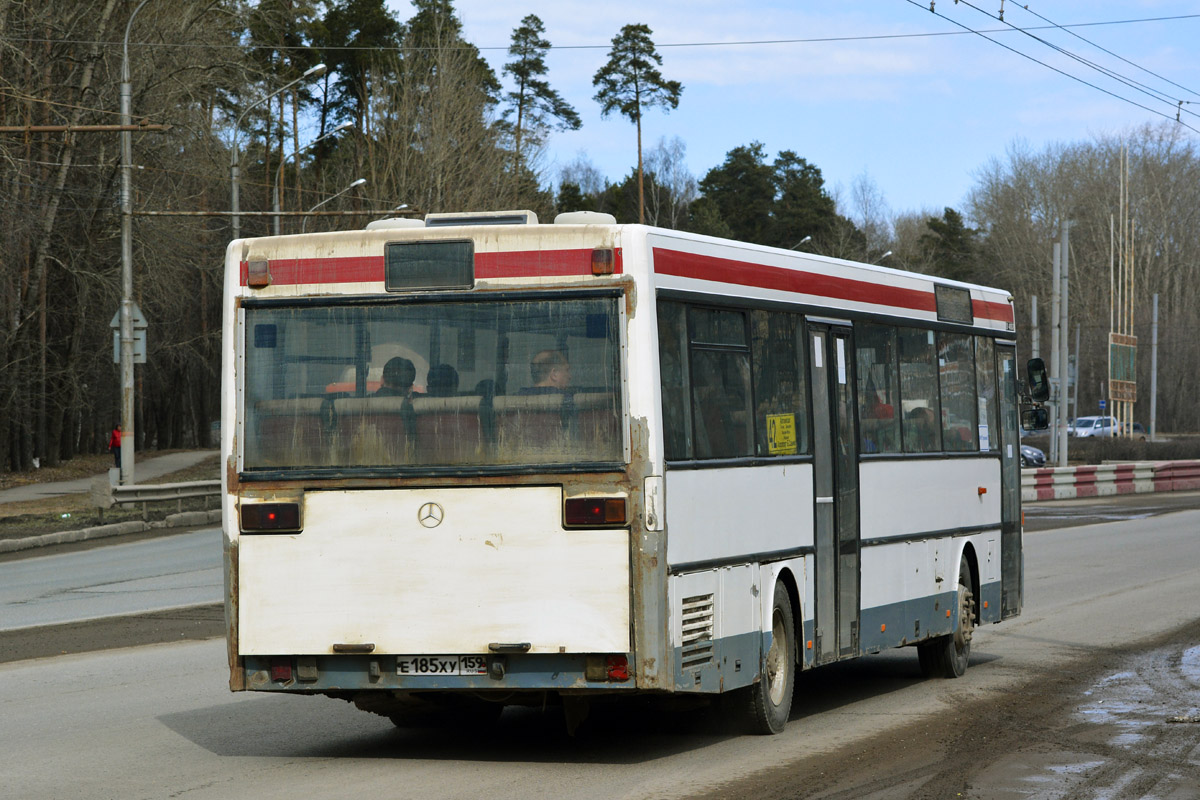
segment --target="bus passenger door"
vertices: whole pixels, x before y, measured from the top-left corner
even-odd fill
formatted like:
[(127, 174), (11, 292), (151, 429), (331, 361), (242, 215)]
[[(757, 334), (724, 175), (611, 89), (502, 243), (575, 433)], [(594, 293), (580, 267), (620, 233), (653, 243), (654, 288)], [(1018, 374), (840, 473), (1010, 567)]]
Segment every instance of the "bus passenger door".
[(809, 322), (813, 423), (815, 522), (815, 663), (820, 664), (859, 654), (859, 609), (860, 593), (857, 444), (851, 328)]
[(1001, 619), (1020, 614), (1023, 602), (1023, 566), (1021, 521), (1019, 412), (1017, 394), (1017, 370), (1015, 349), (1009, 346), (1001, 346), (996, 349), (999, 363), (1001, 430), (1001, 469), (1002, 473), (1001, 512)]

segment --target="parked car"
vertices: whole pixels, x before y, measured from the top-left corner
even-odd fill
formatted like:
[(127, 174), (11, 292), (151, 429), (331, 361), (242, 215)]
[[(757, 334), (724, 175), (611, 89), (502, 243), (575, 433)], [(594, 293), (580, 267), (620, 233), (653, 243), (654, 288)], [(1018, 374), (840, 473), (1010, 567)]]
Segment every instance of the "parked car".
[(1131, 437), (1145, 442), (1148, 438), (1148, 432), (1141, 423), (1133, 422), (1131, 429)]
[(1113, 416), (1086, 416), (1075, 419), (1069, 430), (1069, 434), (1076, 437), (1116, 436), (1120, 429), (1120, 424)]
[(1041, 467), (1045, 465), (1045, 455), (1043, 451), (1030, 445), (1020, 444), (1020, 458), (1022, 467)]

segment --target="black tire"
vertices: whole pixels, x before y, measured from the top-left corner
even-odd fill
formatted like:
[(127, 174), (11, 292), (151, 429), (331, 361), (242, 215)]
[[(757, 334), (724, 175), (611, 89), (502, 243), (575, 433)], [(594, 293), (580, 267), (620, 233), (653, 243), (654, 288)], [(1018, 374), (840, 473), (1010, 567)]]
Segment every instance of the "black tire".
[(764, 657), (760, 679), (748, 689), (747, 723), (751, 732), (764, 735), (781, 733), (785, 728), (790, 715), (795, 681), (796, 661), (796, 648), (794, 618), (790, 597), (782, 583), (776, 583), (771, 618), (772, 634), (771, 645)]
[(922, 674), (929, 677), (959, 678), (965, 673), (969, 664), (971, 644), (975, 623), (975, 602), (971, 567), (965, 555), (961, 558), (955, 611), (956, 615), (954, 633), (934, 638), (918, 644), (918, 654)]

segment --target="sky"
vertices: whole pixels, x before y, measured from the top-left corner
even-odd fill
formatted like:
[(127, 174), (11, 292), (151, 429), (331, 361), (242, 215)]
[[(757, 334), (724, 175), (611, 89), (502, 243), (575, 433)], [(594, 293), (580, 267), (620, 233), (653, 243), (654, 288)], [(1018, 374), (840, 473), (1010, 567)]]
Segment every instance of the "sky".
[[(684, 85), (679, 107), (671, 112), (650, 108), (643, 118), (643, 148), (677, 136), (686, 143), (688, 169), (699, 179), (734, 147), (760, 141), (771, 159), (781, 150), (792, 150), (821, 169), (828, 189), (847, 205), (855, 181), (870, 180), (893, 213), (962, 208), (980, 169), (1018, 144), (1037, 151), (1054, 142), (1084, 141), (1174, 119), (1183, 99), (1181, 119), (1200, 131), (1200, 4), (1193, 0), (1142, 0), (1074, 2), (1029, 0), (1027, 7), (1003, 0), (937, 0), (932, 14), (928, 0), (826, 0), (607, 0), (454, 0), (466, 34), (500, 76), (513, 30), (528, 13), (539, 15), (554, 49), (547, 55), (548, 81), (582, 115), (582, 129), (552, 135), (543, 167), (546, 179), (557, 180), (561, 167), (583, 156), (614, 182), (636, 165), (636, 129), (617, 113), (602, 120), (591, 78), (607, 60), (612, 39), (624, 24), (647, 23), (663, 60), (661, 74)], [(1130, 87), (1047, 46), (1014, 28), (1162, 19), (1028, 32), (1142, 86)], [(409, 1), (388, 0), (402, 21), (413, 14)], [(966, 29), (996, 31), (990, 41)]]

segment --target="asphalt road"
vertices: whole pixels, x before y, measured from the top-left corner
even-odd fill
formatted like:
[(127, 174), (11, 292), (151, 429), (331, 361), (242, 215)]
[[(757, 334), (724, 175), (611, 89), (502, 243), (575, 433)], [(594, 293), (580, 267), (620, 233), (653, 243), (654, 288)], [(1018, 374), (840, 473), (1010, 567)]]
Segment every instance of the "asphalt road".
[(0, 631), (73, 622), (223, 602), (222, 539), (220, 528), (202, 530), (42, 557), (27, 558), (0, 563)]
[[(12, 797), (319, 797), (355, 794), (423, 798), (696, 797), (838, 797), (1197, 796), (1200, 792), (1200, 725), (1168, 726), (1159, 718), (1154, 736), (1132, 736), (1113, 721), (1088, 718), (1088, 704), (1111, 695), (1114, 711), (1147, 685), (1151, 700), (1173, 698), (1164, 708), (1186, 716), (1200, 686), (1193, 674), (1200, 565), (1200, 511), (1187, 512), (1026, 535), (1026, 608), (1021, 618), (978, 631), (969, 673), (960, 681), (920, 680), (915, 651), (900, 650), (805, 674), (799, 683), (792, 723), (783, 735), (769, 738), (732, 735), (705, 712), (665, 712), (639, 704), (599, 710), (577, 738), (568, 738), (554, 709), (508, 709), (494, 729), (401, 729), (334, 699), (228, 693), (224, 646), (218, 639), (0, 664), (0, 785)], [(1140, 662), (1162, 652), (1159, 678), (1141, 680)]]

